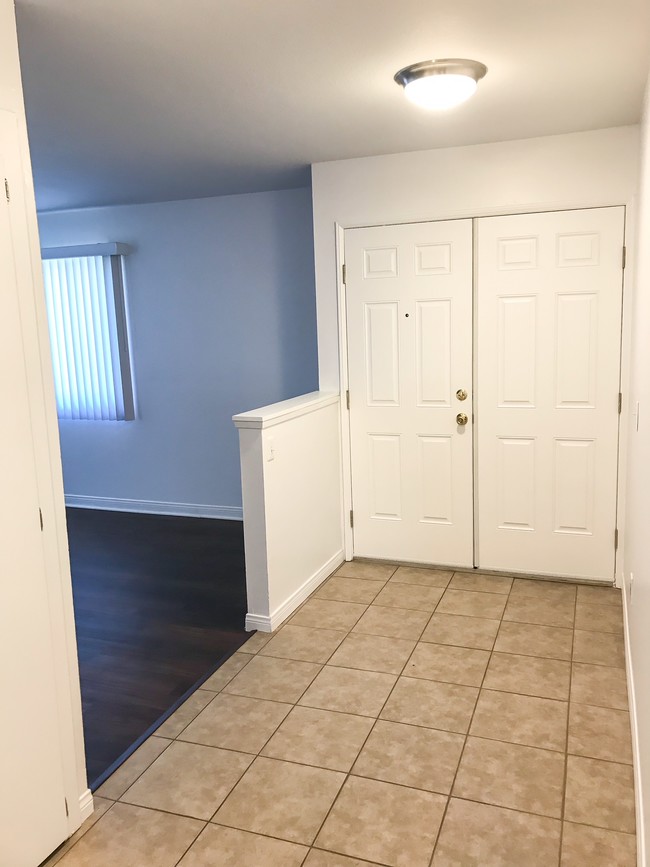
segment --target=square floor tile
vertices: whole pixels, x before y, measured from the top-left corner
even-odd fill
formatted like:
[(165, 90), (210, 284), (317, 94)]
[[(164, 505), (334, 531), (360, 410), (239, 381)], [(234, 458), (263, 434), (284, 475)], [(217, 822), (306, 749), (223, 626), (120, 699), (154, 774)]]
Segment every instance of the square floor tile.
[(153, 762), (170, 744), (171, 740), (154, 735), (145, 740), (141, 746), (98, 788), (94, 794), (114, 800), (119, 799), (129, 787)]
[(508, 577), (492, 575), (486, 573), (474, 572), (469, 573), (463, 572), (455, 572), (449, 585), (451, 589), (509, 594), (511, 588), (513, 579)]
[(618, 606), (622, 606), (622, 591), (614, 587), (601, 587), (595, 586), (579, 585), (577, 588), (577, 599), (578, 603), (596, 604), (608, 604)]
[(555, 597), (520, 596), (516, 597), (511, 594), (503, 616), (503, 620), (557, 627), (573, 628), (575, 607), (573, 600), (561, 596)]
[(373, 580), (357, 578), (347, 578), (337, 575), (332, 577), (317, 590), (313, 597), (347, 602), (354, 602), (367, 604), (371, 603), (386, 583), (382, 580)]
[(253, 698), (258, 698), (295, 703), (322, 667), (317, 664), (285, 659), (266, 657), (256, 655), (250, 662), (224, 689), (224, 693), (243, 695)]
[(574, 662), (572, 668), (571, 691), (571, 701), (590, 705), (628, 710), (628, 701), (626, 681), (626, 673), (624, 669)]
[(472, 735), (513, 743), (560, 751), (564, 751), (566, 744), (567, 714), (568, 706), (567, 702), (483, 689), (479, 696), (470, 731)]
[(392, 564), (387, 564), (376, 562), (366, 562), (354, 560), (344, 563), (335, 573), (334, 575), (348, 577), (387, 581), (395, 571), (397, 567)]
[(183, 730), (215, 697), (215, 693), (208, 690), (197, 689), (156, 731), (156, 735), (159, 736), (173, 738), (177, 737)]
[(505, 595), (472, 591), (456, 590), (449, 588), (445, 592), (436, 609), (436, 613), (472, 616), (494, 619), (498, 619), (502, 616), (507, 599)]
[(565, 758), (563, 754), (521, 745), (505, 743), (470, 736), (467, 741), (453, 789), (454, 796), (560, 819), (562, 812)]
[(547, 867), (557, 864), (560, 842), (560, 822), (554, 819), (452, 798), (449, 804), (432, 863), (432, 867)]
[(262, 751), (262, 755), (273, 758), (296, 762), (339, 771), (349, 771), (375, 722), (372, 718), (305, 707), (295, 707)]
[(624, 644), (622, 636), (609, 633), (586, 631), (575, 629), (573, 661), (621, 668), (625, 668), (625, 659)]
[(220, 748), (252, 753), (258, 753), (292, 708), (288, 704), (221, 693), (214, 700), (185, 730), (179, 738), (181, 740)]
[(59, 862), (60, 867), (127, 867), (143, 865), (147, 867), (175, 867), (181, 857), (202, 829), (203, 823), (197, 820), (117, 802), (78, 842)]
[(471, 649), (430, 643), (418, 643), (403, 672), (405, 676), (473, 686), (480, 686), (482, 682), (490, 656), (488, 651)]
[(372, 780), (349, 777), (317, 838), (317, 846), (344, 854), (396, 867), (428, 867), (438, 831), (443, 816), (446, 798), (439, 795)]
[(344, 640), (329, 661), (329, 665), (358, 669), (396, 674), (400, 674), (406, 662), (416, 645), (415, 641), (411, 640), (355, 633), (351, 633)]
[(623, 618), (622, 607), (613, 605), (587, 604), (579, 602), (576, 607), (576, 614), (575, 625), (576, 629), (607, 633), (623, 634)]
[(208, 824), (180, 862), (179, 867), (251, 867), (300, 867), (308, 851), (308, 847), (271, 838), (232, 828)]
[(430, 620), (420, 640), (434, 643), (472, 648), (477, 649), (492, 650), (499, 627), (499, 620), (460, 615), (442, 614), (435, 612)]
[(467, 733), (478, 694), (478, 688), (401, 677), (395, 687), (380, 716), (383, 719), (462, 733)]
[(445, 794), (450, 792), (465, 741), (464, 736), (427, 728), (380, 720), (376, 724), (351, 772), (355, 775)]
[(567, 701), (569, 694), (571, 664), (565, 661), (509, 654), (492, 653), (483, 684), (484, 688)]
[(289, 622), (291, 625), (347, 631), (356, 623), (366, 609), (366, 604), (311, 598), (293, 615)]
[(504, 620), (501, 625), (494, 648), (496, 651), (523, 655), (570, 660), (572, 652), (573, 636), (573, 630), (569, 629), (514, 622), (509, 622)]
[(573, 754), (594, 758), (628, 764), (632, 764), (632, 751), (630, 717), (628, 712), (611, 708), (605, 708), (571, 703), (569, 715), (568, 751)]
[(542, 579), (515, 579), (512, 586), (511, 593), (511, 597), (517, 598), (525, 596), (531, 596), (540, 599), (552, 599), (570, 601), (576, 602), (576, 585), (566, 582), (555, 582)]
[(561, 867), (621, 867), (637, 867), (636, 839), (634, 835), (569, 823), (565, 821), (562, 843)]
[(283, 627), (266, 645), (260, 652), (259, 656), (265, 656), (292, 659), (301, 661), (325, 663), (347, 634), (343, 631), (310, 628), (288, 624)]
[(128, 803), (201, 819), (208, 820), (240, 778), (253, 759), (245, 754), (175, 741), (127, 791), (121, 798)]
[(412, 609), (432, 613), (443, 594), (444, 590), (440, 588), (409, 584), (404, 584), (389, 582), (374, 600), (374, 605), (379, 605), (405, 609)]
[(345, 778), (343, 773), (266, 758), (258, 757), (229, 796), (214, 818), (216, 823), (294, 842), (311, 844), (340, 789)]
[(453, 571), (420, 568), (416, 567), (400, 566), (392, 576), (391, 582), (402, 583), (433, 587), (446, 588), (453, 575)]
[(633, 769), (628, 765), (569, 755), (567, 769), (565, 817), (567, 821), (597, 826), (627, 833), (635, 833), (635, 815)]
[(300, 705), (374, 717), (378, 715), (397, 679), (394, 675), (382, 673), (354, 670), (330, 666), (325, 666), (301, 699)]
[(351, 631), (362, 633), (417, 640), (421, 634), (430, 616), (428, 612), (371, 605)]
[(257, 631), (252, 633), (250, 638), (239, 648), (238, 652), (253, 655), (257, 653), (272, 637), (273, 633)]
[(251, 660), (251, 654), (236, 652), (224, 663), (202, 684), (201, 688), (205, 690), (210, 690), (214, 692), (218, 692), (228, 683), (234, 678), (236, 674), (244, 668)]

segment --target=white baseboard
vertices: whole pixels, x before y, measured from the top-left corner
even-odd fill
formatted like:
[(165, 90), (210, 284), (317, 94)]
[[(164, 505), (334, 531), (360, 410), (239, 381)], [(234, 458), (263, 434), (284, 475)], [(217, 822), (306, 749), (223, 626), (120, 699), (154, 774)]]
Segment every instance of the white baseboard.
[(640, 769), (640, 757), (635, 684), (630, 641), (628, 603), (628, 591), (625, 576), (622, 576), (622, 585), (624, 621), (624, 636), (629, 708), (631, 725), (635, 797), (637, 856), (637, 864), (641, 867), (646, 867), (646, 850), (643, 817), (643, 793)]
[(258, 630), (264, 632), (271, 632), (277, 629), (296, 609), (336, 568), (344, 562), (344, 553), (342, 549), (334, 555), (295, 591), (289, 596), (287, 600), (278, 607), (270, 615), (263, 615), (251, 613), (246, 613), (245, 626), (246, 631)]
[(67, 506), (82, 508), (152, 514), (243, 520), (243, 511), (241, 507), (221, 506), (203, 504), (183, 503), (89, 496), (66, 494), (65, 501)]
[(79, 797), (79, 806), (82, 823), (94, 813), (94, 806), (93, 797), (90, 789), (86, 789)]

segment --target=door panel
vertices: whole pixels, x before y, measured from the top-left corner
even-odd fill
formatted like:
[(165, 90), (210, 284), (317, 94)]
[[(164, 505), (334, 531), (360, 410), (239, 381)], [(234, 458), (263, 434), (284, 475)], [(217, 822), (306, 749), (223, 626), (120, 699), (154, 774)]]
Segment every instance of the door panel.
[(483, 568), (604, 579), (613, 579), (616, 512), (619, 371), (622, 285), (623, 207), (477, 219), (477, 339), (478, 565)]
[[(464, 220), (347, 230), (345, 235), (346, 289), (355, 555), (417, 562), (472, 566), (473, 556), (472, 449), (471, 420), (472, 322), (472, 222)], [(467, 427), (457, 426), (455, 416), (462, 410), (471, 417)], [(470, 398), (461, 403), (454, 392), (466, 388)]]
[[(0, 451), (0, 477), (3, 495), (0, 501), (0, 524), (3, 533), (0, 554), (0, 693), (3, 702), (0, 717), (0, 864), (15, 867), (35, 867), (68, 836), (56, 697), (50, 614), (47, 583), (39, 515), (39, 504), (19, 302), (8, 204), (4, 195), (0, 199), (0, 385), (3, 447)], [(4, 162), (17, 153), (16, 125), (13, 116), (0, 110), (0, 182), (7, 176)]]

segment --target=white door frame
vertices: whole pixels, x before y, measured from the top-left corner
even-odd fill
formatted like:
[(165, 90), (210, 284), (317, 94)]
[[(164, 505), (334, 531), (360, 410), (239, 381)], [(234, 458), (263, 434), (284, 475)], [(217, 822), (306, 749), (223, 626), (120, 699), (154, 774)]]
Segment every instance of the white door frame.
[[(522, 205), (516, 208), (500, 207), (469, 212), (433, 212), (426, 220), (400, 221), (393, 223), (386, 221), (379, 223), (373, 220), (348, 223), (334, 222), (337, 296), (339, 377), (341, 434), (342, 534), (345, 560), (353, 559), (353, 532), (349, 518), (352, 507), (352, 489), (350, 439), (350, 416), (345, 397), (349, 387), (348, 376), (347, 326), (346, 311), (346, 287), (343, 281), (343, 267), (345, 263), (345, 230), (391, 224), (397, 225), (409, 222), (434, 222), (446, 220), (502, 216), (623, 206), (625, 210), (624, 243), (634, 236), (634, 214), (626, 201), (597, 202), (553, 203)], [(632, 293), (627, 291), (629, 275), (634, 273), (635, 251), (628, 246), (626, 267), (623, 273), (621, 355), (619, 389), (623, 394), (623, 409), (619, 417), (617, 500), (617, 525), (619, 533), (619, 545), (615, 553), (615, 579), (617, 586), (622, 586), (622, 577), (624, 557), (623, 541), (625, 537), (625, 486), (627, 451), (627, 438), (630, 412), (626, 409), (629, 398), (629, 352), (631, 329), (631, 309)]]

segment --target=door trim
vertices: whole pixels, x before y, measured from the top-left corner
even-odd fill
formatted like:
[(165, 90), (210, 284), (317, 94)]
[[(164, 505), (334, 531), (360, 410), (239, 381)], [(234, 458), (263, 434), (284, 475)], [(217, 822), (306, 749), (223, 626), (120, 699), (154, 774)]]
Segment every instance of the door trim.
[[(346, 289), (343, 279), (343, 267), (345, 263), (345, 233), (347, 229), (467, 219), (474, 221), (484, 217), (517, 215), (599, 209), (610, 207), (624, 207), (624, 240), (633, 237), (636, 226), (634, 215), (626, 202), (611, 201), (595, 204), (576, 203), (570, 206), (564, 204), (523, 204), (517, 210), (502, 207), (488, 208), (475, 213), (433, 214), (426, 220), (405, 220), (394, 222), (335, 222), (335, 257), (337, 297), (340, 413), (341, 494), (341, 524), (344, 555), (347, 562), (354, 557), (353, 531), (348, 518), (352, 508), (351, 453), (350, 446), (350, 412), (347, 408), (345, 395), (349, 386), (348, 366), (346, 303)], [(623, 411), (620, 416), (617, 455), (616, 523), (619, 531), (619, 545), (615, 552), (615, 586), (623, 587), (625, 523), (625, 484), (627, 460), (627, 439), (629, 413), (626, 409), (626, 396), (629, 405), (630, 381), (629, 356), (631, 312), (631, 293), (625, 291), (628, 275), (635, 272), (635, 250), (628, 248), (627, 262), (623, 271), (620, 382), (620, 389), (623, 393)], [(475, 565), (479, 554), (476, 538), (478, 527), (475, 520), (474, 532), (475, 538), (474, 561)], [(475, 510), (477, 501), (477, 474), (474, 466)], [(473, 290), (473, 304), (476, 305), (476, 276), (474, 273)], [(476, 247), (476, 231), (473, 225), (473, 247)], [(477, 436), (478, 424), (477, 420), (474, 425), (474, 436)], [(477, 394), (473, 394), (473, 413)]]

